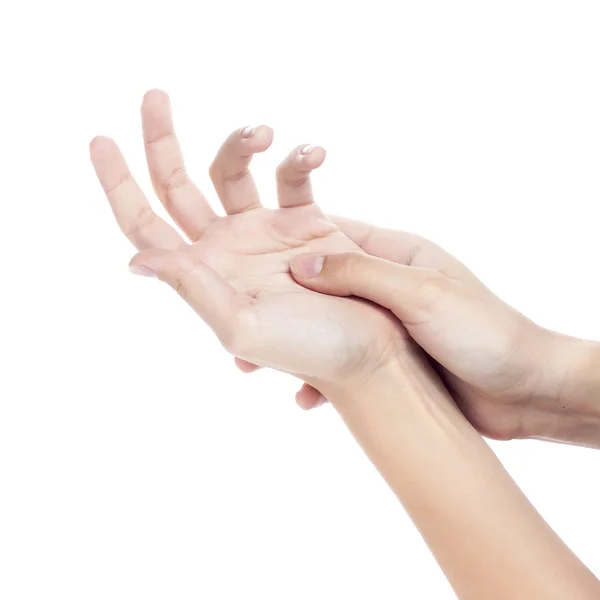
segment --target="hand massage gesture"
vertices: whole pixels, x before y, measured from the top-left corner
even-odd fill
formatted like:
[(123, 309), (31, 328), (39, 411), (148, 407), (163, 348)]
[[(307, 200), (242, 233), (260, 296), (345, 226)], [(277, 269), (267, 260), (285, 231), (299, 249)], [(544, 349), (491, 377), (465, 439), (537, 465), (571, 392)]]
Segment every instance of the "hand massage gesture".
[[(431, 242), (413, 234), (375, 228), (359, 222), (335, 218), (336, 225), (365, 252), (341, 254), (326, 257), (318, 255), (300, 256), (292, 261), (291, 270), (296, 280), (312, 290), (343, 296), (352, 295), (368, 299), (391, 310), (403, 323), (412, 338), (433, 358), (436, 369), (464, 414), (480, 433), (495, 439), (540, 438), (600, 448), (600, 345), (596, 342), (581, 340), (543, 329), (500, 300), (455, 258)], [(324, 401), (312, 390), (303, 388), (297, 397), (303, 408), (312, 408)]]
[[(96, 138), (91, 145), (92, 161), (121, 229), (140, 251), (129, 264), (134, 273), (156, 276), (174, 288), (212, 329), (245, 370), (265, 365), (291, 374), (306, 382), (300, 395), (307, 407), (321, 395), (329, 399), (411, 516), (461, 599), (598, 598), (600, 583), (563, 544), (527, 501), (477, 432), (463, 416), (435, 370), (439, 370), (468, 417), (478, 424), (480, 406), (505, 397), (507, 407), (543, 387), (532, 355), (517, 353), (527, 321), (495, 298), (461, 264), (418, 238), (403, 237), (389, 244), (396, 234), (370, 231), (360, 224), (327, 218), (314, 203), (308, 174), (325, 160), (322, 148), (301, 146), (292, 152), (277, 170), (278, 210), (263, 208), (248, 168), (252, 155), (269, 148), (273, 132), (265, 126), (235, 131), (223, 144), (209, 171), (226, 216), (218, 216), (188, 177), (173, 127), (168, 98), (162, 91), (148, 92), (141, 107), (148, 166), (156, 193), (175, 222), (193, 243), (189, 245), (175, 230), (156, 215), (132, 177), (115, 143), (106, 138)], [(413, 339), (424, 345), (438, 364), (433, 366)], [(391, 277), (390, 286), (380, 286), (376, 276)], [(481, 417), (480, 428), (489, 430), (490, 415)], [(372, 251), (388, 261), (367, 256)]]

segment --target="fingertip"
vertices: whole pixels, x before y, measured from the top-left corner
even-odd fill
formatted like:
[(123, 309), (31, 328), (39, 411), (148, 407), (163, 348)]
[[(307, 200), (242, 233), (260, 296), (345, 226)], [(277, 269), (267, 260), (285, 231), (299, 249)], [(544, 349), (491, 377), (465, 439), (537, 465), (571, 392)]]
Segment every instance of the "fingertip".
[(113, 190), (123, 181), (129, 176), (129, 170), (117, 144), (111, 138), (103, 136), (98, 136), (90, 141), (89, 148), (89, 155), (94, 169), (102, 187), (106, 193)]
[(114, 147), (116, 144), (112, 138), (105, 136), (98, 135), (94, 137), (89, 143), (90, 154), (96, 155)]
[(130, 265), (129, 268), (130, 273), (137, 275), (152, 278), (157, 278), (156, 272), (152, 269), (144, 265), (139, 265)]
[(328, 401), (326, 397), (321, 394), (320, 394), (318, 398), (315, 403), (314, 408), (316, 408), (325, 404), (329, 402)]
[(168, 105), (170, 101), (169, 95), (163, 89), (154, 88), (149, 90), (144, 94), (142, 102), (142, 109), (149, 107), (162, 106)]
[(240, 357), (235, 357), (234, 362), (237, 368), (245, 374), (250, 374), (262, 368), (259, 365), (249, 362), (239, 358)]
[(272, 142), (274, 135), (274, 129), (269, 126), (264, 124), (259, 126), (257, 130), (256, 135), (261, 136), (265, 139), (271, 140)]
[(312, 409), (315, 405), (314, 401), (302, 394), (302, 390), (298, 391), (295, 396), (296, 403), (303, 411), (307, 411)]
[(301, 170), (312, 170), (321, 166), (325, 160), (326, 156), (326, 151), (323, 147), (319, 146), (305, 145), (299, 149), (297, 156), (297, 161)]
[(327, 154), (326, 149), (321, 146), (317, 146), (311, 154), (311, 156), (315, 162), (316, 166), (321, 166), (324, 162), (326, 158)]
[(187, 254), (179, 251), (152, 248), (140, 251), (132, 257), (129, 263), (129, 270), (135, 273), (142, 267), (142, 270), (147, 269), (152, 270), (158, 277), (163, 273), (175, 270), (182, 271), (188, 271), (194, 268), (194, 264)]
[(145, 251), (141, 251), (134, 255), (129, 261), (128, 266), (129, 271), (133, 271), (135, 269), (140, 266), (147, 266), (147, 262), (151, 259), (150, 258), (149, 252)]
[(254, 127), (251, 126), (242, 128), (240, 131), (241, 141), (252, 153), (258, 153), (263, 152), (269, 148), (273, 141), (274, 137), (274, 130), (270, 127), (266, 125), (261, 125)]
[(315, 389), (305, 384), (296, 394), (295, 398), (297, 404), (302, 410), (307, 411), (317, 408), (327, 402), (326, 398)]

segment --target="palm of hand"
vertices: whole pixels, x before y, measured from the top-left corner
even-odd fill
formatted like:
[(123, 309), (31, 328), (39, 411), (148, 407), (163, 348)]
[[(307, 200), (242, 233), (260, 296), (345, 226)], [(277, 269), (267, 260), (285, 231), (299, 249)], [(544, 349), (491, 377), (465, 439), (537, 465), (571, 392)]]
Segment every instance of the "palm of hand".
[(324, 295), (307, 289), (296, 282), (289, 273), (290, 259), (302, 253), (330, 254), (362, 250), (327, 219), (315, 204), (273, 210), (260, 208), (216, 219), (204, 229), (200, 238), (184, 250), (194, 260), (206, 264), (234, 289), (236, 312), (221, 339), (231, 352), (248, 361), (295, 374), (306, 380), (341, 380), (360, 370), (366, 376), (375, 369), (383, 358), (405, 340), (404, 328), (389, 312), (362, 300)]
[(218, 217), (206, 199), (187, 176), (181, 151), (174, 132), (168, 95), (153, 90), (146, 95), (141, 109), (147, 160), (154, 189), (170, 215), (193, 243), (187, 243), (176, 230), (157, 216), (135, 182), (117, 146), (108, 138), (96, 138), (91, 145), (92, 161), (121, 229), (141, 252), (133, 259), (131, 267), (149, 270), (175, 287), (216, 333), (226, 349), (246, 361), (292, 373), (315, 385), (369, 376), (406, 337), (404, 328), (388, 311), (362, 300), (329, 296), (299, 286), (289, 272), (290, 259), (299, 254), (361, 251), (313, 202), (309, 173), (323, 162), (326, 153), (320, 147), (297, 147), (280, 165), (277, 171), (278, 210), (264, 209), (248, 168), (252, 155), (267, 150), (274, 136), (269, 127), (237, 130), (222, 145), (209, 170), (215, 190), (228, 216)]
[[(396, 262), (437, 271), (453, 287), (460, 285), (489, 294), (467, 269), (435, 245), (413, 235), (373, 229), (366, 225), (342, 219), (328, 220), (313, 203), (308, 174), (324, 160), (324, 150), (299, 147), (277, 168), (279, 211), (264, 210), (247, 168), (253, 153), (266, 151), (272, 140), (272, 131), (265, 127), (234, 132), (222, 146), (211, 168), (211, 179), (228, 216), (219, 218), (187, 176), (173, 128), (168, 97), (160, 90), (147, 93), (142, 109), (146, 154), (155, 191), (173, 219), (193, 242), (191, 246), (154, 212), (133, 179), (115, 143), (99, 137), (91, 145), (92, 161), (121, 228), (138, 249), (162, 254), (165, 261), (167, 252), (185, 258), (187, 270), (200, 263), (211, 272), (207, 281), (215, 286), (212, 290), (196, 286), (186, 299), (207, 320), (231, 352), (249, 361), (291, 372), (314, 384), (356, 373), (370, 374), (390, 351), (406, 348), (406, 331), (388, 312), (358, 300), (321, 295), (298, 285), (288, 272), (289, 260), (299, 253), (334, 253), (360, 250)], [(439, 371), (455, 392), (455, 396), (470, 420), (484, 430), (499, 417), (485, 407), (500, 400), (499, 409), (510, 399), (528, 398), (519, 357), (506, 351), (512, 344), (507, 343), (504, 307), (498, 305), (487, 318), (478, 310), (448, 312), (448, 308), (462, 306), (448, 298), (439, 314), (429, 305), (431, 319), (417, 327), (409, 323), (410, 334), (439, 362)], [(465, 330), (489, 331), (492, 337), (483, 341), (465, 333), (463, 323), (472, 325)], [(317, 398), (305, 385), (303, 407), (310, 407)], [(171, 283), (187, 296), (181, 271)], [(484, 317), (480, 327), (472, 327), (475, 314)], [(475, 299), (475, 306), (495, 305)]]

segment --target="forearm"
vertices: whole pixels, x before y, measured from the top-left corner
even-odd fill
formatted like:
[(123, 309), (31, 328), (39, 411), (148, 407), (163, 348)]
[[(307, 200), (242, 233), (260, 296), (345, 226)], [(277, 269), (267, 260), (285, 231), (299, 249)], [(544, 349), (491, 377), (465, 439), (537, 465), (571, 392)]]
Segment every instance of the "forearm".
[(591, 447), (600, 449), (600, 343), (570, 337), (547, 331), (545, 347), (543, 371), (547, 374), (541, 379), (539, 391), (526, 408), (524, 418), (526, 437), (543, 439)]
[(551, 599), (591, 600), (600, 597), (600, 583), (562, 542), (530, 504), (483, 440), (460, 414), (442, 386), (432, 377), (416, 372), (412, 380), (385, 375), (363, 398), (345, 397), (333, 398), (333, 402), (355, 437), (403, 504), (434, 554), (460, 599), (513, 600), (534, 598)]

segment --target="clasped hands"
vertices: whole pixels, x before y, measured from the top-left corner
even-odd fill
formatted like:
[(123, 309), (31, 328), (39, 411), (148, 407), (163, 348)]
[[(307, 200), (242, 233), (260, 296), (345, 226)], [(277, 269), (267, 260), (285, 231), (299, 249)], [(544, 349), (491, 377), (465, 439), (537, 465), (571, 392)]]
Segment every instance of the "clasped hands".
[(423, 378), (442, 381), (467, 419), (483, 434), (493, 438), (542, 437), (557, 439), (567, 437), (555, 420), (565, 403), (575, 365), (583, 364), (590, 347), (541, 328), (498, 299), (466, 267), (435, 244), (413, 234), (375, 228), (360, 222), (325, 215), (314, 202), (309, 175), (324, 162), (325, 152), (321, 147), (301, 146), (292, 151), (276, 170), (278, 210), (263, 207), (248, 167), (253, 155), (269, 149), (274, 133), (266, 126), (237, 130), (222, 144), (210, 168), (211, 180), (227, 216), (219, 216), (189, 178), (174, 131), (168, 96), (157, 89), (145, 95), (142, 110), (145, 151), (155, 193), (191, 244), (154, 212), (112, 139), (95, 137), (90, 146), (92, 162), (122, 231), (140, 252), (129, 263), (133, 273), (155, 276), (172, 286), (212, 329), (243, 371), (265, 366), (289, 373), (305, 382), (296, 398), (302, 408), (314, 408), (328, 398), (340, 409), (359, 398), (360, 392), (381, 377), (410, 378), (417, 370)]

